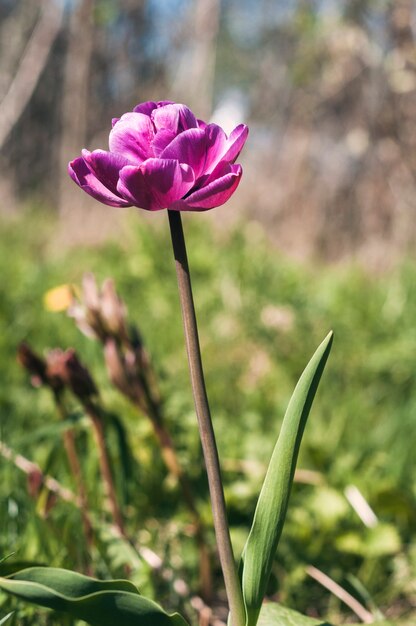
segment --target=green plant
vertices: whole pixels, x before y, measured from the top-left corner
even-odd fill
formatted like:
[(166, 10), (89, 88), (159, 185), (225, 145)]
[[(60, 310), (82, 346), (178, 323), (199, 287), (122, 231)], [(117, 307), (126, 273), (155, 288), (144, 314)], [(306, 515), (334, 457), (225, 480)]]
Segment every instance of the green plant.
[[(300, 442), (309, 411), (332, 343), (331, 333), (318, 349), (297, 385), (283, 423), (282, 430), (262, 489), (253, 524), (242, 559), (242, 591), (247, 614), (247, 622), (249, 626), (256, 624), (265, 593), (272, 562), (283, 525)], [(68, 571), (51, 568), (31, 568), (14, 573), (0, 579), (0, 588), (19, 597), (59, 611), (65, 611), (77, 618), (83, 619), (94, 625), (109, 625), (117, 622), (126, 626), (145, 624), (180, 624), (182, 619), (176, 614), (170, 616), (154, 603), (139, 595), (136, 588), (126, 581), (100, 582)]]

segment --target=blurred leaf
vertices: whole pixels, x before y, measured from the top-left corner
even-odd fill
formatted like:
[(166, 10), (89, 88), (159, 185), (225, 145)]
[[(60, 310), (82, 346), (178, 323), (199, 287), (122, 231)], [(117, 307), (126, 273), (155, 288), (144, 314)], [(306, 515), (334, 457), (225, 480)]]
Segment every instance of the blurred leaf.
[(185, 621), (179, 614), (167, 615), (159, 605), (139, 595), (137, 588), (131, 582), (122, 580), (104, 581), (96, 580), (71, 571), (53, 568), (31, 568), (17, 573), (7, 578), (0, 578), (0, 588), (24, 600), (59, 611), (65, 612), (78, 619), (84, 620), (93, 626), (148, 626), (187, 626)]
[(14, 561), (0, 562), (0, 577), (6, 577), (10, 576), (16, 572), (20, 571), (24, 569), (27, 569), (35, 567), (42, 567), (42, 563), (24, 560), (20, 560), (18, 561)]
[[(264, 603), (261, 609), (258, 622), (258, 626), (333, 626), (328, 622), (306, 616), (302, 614), (275, 603)], [(373, 626), (399, 626), (397, 621), (395, 625), (391, 622), (387, 621), (383, 621), (379, 622), (373, 622)]]
[(401, 548), (401, 541), (397, 530), (394, 525), (381, 523), (373, 528), (369, 529), (366, 538), (367, 556), (374, 557), (381, 557), (396, 554)]
[(128, 481), (133, 475), (135, 462), (133, 453), (130, 445), (127, 431), (125, 425), (118, 415), (106, 411), (105, 417), (109, 425), (115, 432), (118, 450), (118, 457), (122, 471), (117, 472), (117, 479), (121, 489), (124, 503), (128, 503)]
[(1, 626), (6, 623), (6, 622), (13, 614), (13, 612), (8, 613), (6, 616), (1, 619), (0, 620), (0, 626)]
[(320, 345), (305, 369), (294, 391), (285, 415), (278, 440), (274, 450), (258, 501), (251, 530), (241, 560), (241, 574), (243, 593), (247, 611), (247, 626), (255, 626), (265, 593), (276, 550), (283, 527), (300, 444), (312, 403), (332, 345), (333, 333), (331, 332)]
[(6, 556), (0, 558), (0, 566), (2, 565), (8, 560), (16, 554), (16, 552), (15, 551), (5, 555)]
[[(67, 419), (63, 420), (58, 420), (54, 415), (52, 420), (48, 424), (43, 424), (29, 433), (25, 433), (18, 437), (15, 442), (15, 446), (18, 447), (30, 443), (32, 444), (39, 441), (43, 441), (47, 440), (54, 443), (55, 447), (54, 449), (62, 459), (62, 433), (63, 433), (70, 428), (78, 428), (82, 426), (82, 422), (84, 415), (79, 411), (71, 411)], [(51, 467), (48, 460), (48, 469), (43, 468), (45, 472), (50, 470)], [(55, 449), (57, 445), (59, 449)]]
[(310, 505), (312, 510), (316, 515), (323, 526), (330, 528), (337, 524), (339, 520), (346, 516), (349, 510), (348, 504), (343, 494), (334, 489), (327, 486), (317, 487), (310, 500)]
[(373, 528), (367, 529), (363, 532), (349, 532), (339, 536), (336, 541), (336, 545), (339, 550), (346, 553), (356, 554), (368, 558), (375, 558), (393, 555), (397, 553), (401, 548), (401, 541), (397, 530), (393, 525), (380, 523)]
[(276, 603), (265, 603), (261, 608), (258, 621), (258, 626), (332, 626), (328, 623), (305, 616), (298, 612)]
[(119, 572), (123, 573), (127, 568), (129, 572), (129, 578), (132, 582), (149, 595), (153, 595), (151, 568), (143, 559), (130, 542), (122, 536), (114, 532), (114, 527), (97, 518), (94, 521), (94, 525), (96, 536), (97, 547), (111, 574), (117, 576)]

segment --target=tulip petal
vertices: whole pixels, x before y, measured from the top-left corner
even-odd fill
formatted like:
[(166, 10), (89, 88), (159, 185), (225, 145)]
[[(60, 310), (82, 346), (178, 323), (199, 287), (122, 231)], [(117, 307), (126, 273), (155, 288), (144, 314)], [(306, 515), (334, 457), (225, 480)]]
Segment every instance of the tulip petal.
[(138, 112), (131, 112), (123, 115), (114, 126), (110, 133), (109, 140), (109, 145), (110, 151), (121, 155), (139, 165), (142, 162), (148, 158), (150, 151), (150, 144), (154, 136), (154, 132), (151, 120), (149, 116)]
[(192, 128), (197, 128), (198, 124), (194, 115), (189, 108), (181, 104), (168, 104), (158, 108), (152, 112), (152, 117), (156, 130), (167, 129), (172, 131), (176, 134), (185, 130)]
[(131, 203), (110, 191), (106, 186), (101, 183), (91, 171), (82, 157), (79, 157), (68, 164), (68, 172), (73, 181), (87, 193), (104, 204), (116, 207), (122, 207), (131, 206)]
[(180, 164), (177, 160), (152, 158), (147, 160), (138, 167), (134, 166), (126, 166), (121, 171), (118, 186), (118, 192), (130, 202), (141, 208), (152, 211), (164, 209), (185, 195), (193, 186), (195, 178), (192, 168), (185, 164)]
[(157, 101), (157, 107), (159, 108), (167, 105), (174, 104), (175, 104), (174, 101), (168, 100)]
[(157, 131), (151, 143), (151, 147), (153, 151), (154, 157), (160, 157), (163, 151), (172, 141), (176, 136), (174, 132), (166, 129), (161, 130)]
[(206, 159), (203, 173), (208, 174), (212, 172), (218, 163), (222, 160), (227, 160), (222, 158), (222, 156), (226, 150), (227, 142), (227, 136), (221, 127), (215, 124), (209, 124), (205, 126), (206, 146)]
[(242, 174), (242, 169), (240, 165), (231, 165), (225, 162), (221, 162), (207, 179), (203, 187), (195, 191), (188, 196), (168, 207), (173, 210), (192, 211), (204, 211), (224, 204), (234, 192), (240, 181)]
[(179, 113), (180, 130), (183, 131), (192, 128), (197, 128), (198, 124), (195, 116), (190, 109), (186, 106), (182, 104), (177, 104), (174, 106), (178, 107)]
[(156, 102), (150, 101), (146, 101), (148, 102), (141, 103), (134, 107), (133, 112), (136, 112), (144, 114), (148, 116), (150, 116), (152, 111), (156, 108), (157, 108), (157, 106)]
[(84, 149), (82, 152), (82, 157), (90, 170), (100, 182), (114, 194), (118, 195), (117, 189), (117, 185), (119, 178), (119, 173), (122, 167), (123, 167), (132, 163), (123, 156), (115, 153), (108, 152), (101, 150), (97, 150), (90, 152)]
[(248, 128), (245, 124), (240, 124), (231, 132), (229, 137), (227, 141), (227, 148), (221, 159), (222, 160), (232, 163), (234, 162), (240, 153), (244, 145), (248, 135)]
[(204, 171), (206, 156), (206, 146), (207, 142), (205, 132), (203, 129), (192, 128), (181, 133), (174, 138), (164, 151), (160, 155), (162, 159), (173, 159), (191, 166), (195, 174), (196, 180)]

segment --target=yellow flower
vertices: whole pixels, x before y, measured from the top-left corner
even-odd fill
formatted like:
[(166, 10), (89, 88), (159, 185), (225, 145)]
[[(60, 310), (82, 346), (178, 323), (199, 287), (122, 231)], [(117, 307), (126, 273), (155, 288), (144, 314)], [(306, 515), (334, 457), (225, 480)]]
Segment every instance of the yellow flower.
[(44, 294), (43, 303), (45, 309), (52, 312), (66, 311), (73, 302), (76, 291), (76, 286), (68, 284), (63, 284), (49, 290)]

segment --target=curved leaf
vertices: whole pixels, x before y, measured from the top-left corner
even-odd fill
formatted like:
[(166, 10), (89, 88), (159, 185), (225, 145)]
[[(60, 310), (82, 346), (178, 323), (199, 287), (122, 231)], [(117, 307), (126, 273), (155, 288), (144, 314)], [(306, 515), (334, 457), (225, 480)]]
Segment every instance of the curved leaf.
[(247, 612), (247, 626), (255, 626), (264, 597), (273, 561), (284, 523), (300, 445), (304, 429), (317, 388), (332, 345), (333, 333), (331, 332), (320, 345), (305, 369), (295, 389), (284, 417), (279, 437), (272, 456), (257, 504), (253, 522), (241, 559), (240, 570), (243, 594)]
[(103, 581), (96, 580), (71, 571), (53, 568), (29, 568), (5, 578), (0, 578), (0, 589), (27, 601), (52, 609), (68, 613), (73, 617), (84, 620), (93, 626), (159, 626), (187, 626), (186, 622), (179, 614), (169, 615), (156, 603), (139, 595), (136, 587), (128, 581), (121, 580)]
[(115, 580), (103, 581), (80, 574), (80, 573), (58, 568), (46, 567), (31, 567), (19, 571), (5, 578), (9, 580), (31, 582), (53, 588), (54, 592), (76, 599), (84, 596), (103, 591), (121, 591), (133, 593), (139, 595), (139, 592), (135, 585), (126, 580)]

